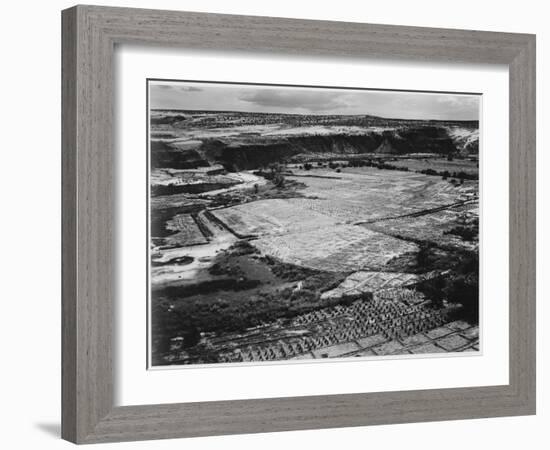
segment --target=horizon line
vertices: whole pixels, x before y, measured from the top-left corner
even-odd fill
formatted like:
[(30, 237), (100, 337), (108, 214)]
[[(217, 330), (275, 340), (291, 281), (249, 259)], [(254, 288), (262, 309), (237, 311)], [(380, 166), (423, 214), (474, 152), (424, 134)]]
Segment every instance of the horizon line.
[(218, 113), (231, 113), (258, 114), (273, 115), (296, 116), (322, 116), (345, 117), (370, 117), (374, 119), (410, 121), (423, 121), (446, 122), (479, 122), (481, 119), (438, 119), (416, 118), (384, 117), (366, 113), (360, 114), (337, 114), (318, 113), (320, 114), (312, 113), (293, 113), (271, 112), (248, 111), (230, 110), (210, 110), (171, 108), (149, 108), (150, 111), (170, 111), (193, 112)]

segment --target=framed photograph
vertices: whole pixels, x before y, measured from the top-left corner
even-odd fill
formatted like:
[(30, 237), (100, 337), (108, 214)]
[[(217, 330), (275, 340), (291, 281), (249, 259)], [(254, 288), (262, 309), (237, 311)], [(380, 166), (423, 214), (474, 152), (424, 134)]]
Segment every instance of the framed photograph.
[(535, 414), (535, 39), (533, 35), (86, 6), (63, 10), (63, 343), (62, 436), (76, 444)]

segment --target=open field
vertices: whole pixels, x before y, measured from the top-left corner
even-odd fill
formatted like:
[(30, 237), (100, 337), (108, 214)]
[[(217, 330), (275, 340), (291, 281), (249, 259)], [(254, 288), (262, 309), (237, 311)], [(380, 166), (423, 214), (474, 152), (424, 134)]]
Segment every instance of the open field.
[(360, 168), (347, 168), (338, 173), (332, 170), (320, 169), (309, 171), (296, 170), (286, 178), (298, 180), (306, 185), (301, 191), (304, 198), (281, 202), (245, 204), (226, 209), (220, 209), (215, 212), (216, 216), (238, 227), (242, 227), (243, 234), (255, 234), (264, 232), (278, 233), (271, 228), (289, 230), (293, 227), (307, 227), (309, 222), (323, 221), (332, 219), (334, 223), (352, 223), (401, 216), (439, 207), (460, 203), (477, 197), (477, 183), (467, 181), (461, 186), (455, 186), (437, 177), (414, 173), (386, 171), (367, 167)]
[(317, 169), (313, 171), (296, 171), (295, 175), (311, 175), (311, 172), (323, 176), (336, 176), (340, 179), (308, 178), (306, 188), (303, 192), (305, 196), (311, 199), (304, 207), (327, 214), (345, 223), (352, 223), (406, 215), (421, 211), (453, 204), (473, 198), (477, 195), (477, 183), (466, 183), (461, 186), (454, 186), (440, 178), (417, 173), (388, 171), (367, 167), (346, 168), (337, 173), (333, 170)]
[(472, 245), (452, 234), (444, 234), (455, 226), (459, 217), (466, 216), (476, 221), (477, 213), (475, 182), (468, 182), (459, 187), (430, 176), (405, 172), (397, 175), (393, 172), (369, 168), (349, 168), (335, 174), (324, 169), (310, 171), (306, 174), (296, 172), (294, 178), (304, 180), (300, 175), (307, 176), (306, 185), (302, 192), (306, 198), (281, 199), (258, 201), (210, 211), (213, 215), (237, 235), (259, 238), (253, 244), (263, 251), (284, 261), (329, 270), (360, 270), (367, 267), (379, 268), (392, 258), (400, 254), (415, 251), (416, 245), (393, 237), (404, 237), (414, 241), (422, 240), (451, 245)]
[(417, 245), (357, 226), (349, 225), (335, 225), (330, 227), (325, 227), (277, 235), (264, 236), (252, 242), (259, 250), (282, 261), (306, 267), (333, 272), (344, 272), (362, 270), (382, 270), (385, 264), (395, 257), (408, 252), (415, 252)]
[(413, 220), (409, 217), (398, 218), (365, 224), (364, 226), (374, 231), (382, 232), (388, 235), (406, 239), (429, 242), (446, 247), (457, 247), (471, 249), (477, 249), (478, 243), (475, 238), (467, 239), (457, 234), (453, 233), (459, 223), (464, 223), (471, 227), (477, 227), (477, 223), (479, 215), (478, 207), (478, 203), (471, 203), (419, 216)]
[(304, 231), (336, 225), (335, 219), (327, 215), (306, 209), (306, 201), (301, 199), (271, 199), (242, 204), (232, 207), (212, 210), (211, 214), (227, 225), (236, 234), (244, 236), (253, 236), (276, 235)]

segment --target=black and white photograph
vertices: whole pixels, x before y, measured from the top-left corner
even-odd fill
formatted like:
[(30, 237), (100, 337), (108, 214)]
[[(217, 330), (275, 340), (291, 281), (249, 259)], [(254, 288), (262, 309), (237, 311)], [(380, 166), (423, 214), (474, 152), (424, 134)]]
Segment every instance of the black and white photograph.
[(482, 96), (478, 94), (227, 83), (147, 79), (148, 110), (148, 253), (149, 367), (223, 363), (254, 363), (341, 358), (409, 357), (479, 351), (479, 212), (480, 116)]

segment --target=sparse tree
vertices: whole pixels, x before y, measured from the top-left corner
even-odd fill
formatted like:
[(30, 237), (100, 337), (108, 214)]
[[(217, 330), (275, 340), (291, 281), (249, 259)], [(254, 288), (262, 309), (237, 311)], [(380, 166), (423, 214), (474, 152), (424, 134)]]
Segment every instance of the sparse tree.
[(283, 166), (277, 163), (274, 163), (269, 165), (270, 172), (270, 176), (273, 183), (276, 187), (283, 187), (285, 182), (285, 179), (283, 173)]

